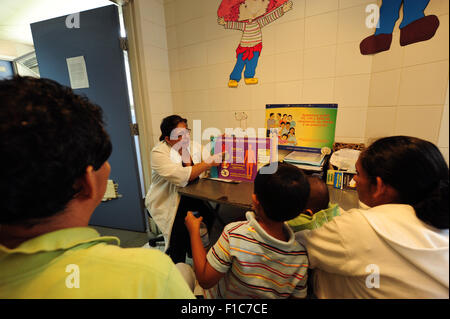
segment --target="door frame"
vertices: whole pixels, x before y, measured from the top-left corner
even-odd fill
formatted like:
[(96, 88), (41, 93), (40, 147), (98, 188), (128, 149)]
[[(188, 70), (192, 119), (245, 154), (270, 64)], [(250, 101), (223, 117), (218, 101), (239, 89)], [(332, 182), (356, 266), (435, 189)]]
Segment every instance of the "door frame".
[(128, 49), (128, 57), (130, 69), (131, 82), (132, 82), (134, 104), (136, 119), (139, 129), (139, 135), (138, 135), (144, 182), (145, 193), (147, 193), (151, 183), (151, 177), (150, 156), (153, 145), (152, 134), (152, 127), (151, 118), (150, 109), (144, 106), (150, 105), (149, 96), (146, 89), (149, 83), (146, 74), (145, 69), (144, 49), (142, 44), (137, 39), (142, 38), (141, 30), (138, 26), (140, 23), (140, 16), (136, 11), (136, 7), (132, 0), (109, 0), (122, 7), (123, 16), (127, 39)]

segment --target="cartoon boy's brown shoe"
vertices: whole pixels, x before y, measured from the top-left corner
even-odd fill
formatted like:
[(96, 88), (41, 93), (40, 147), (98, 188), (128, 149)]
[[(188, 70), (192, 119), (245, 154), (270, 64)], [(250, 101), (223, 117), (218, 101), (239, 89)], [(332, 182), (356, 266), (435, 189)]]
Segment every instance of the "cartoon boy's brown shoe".
[(404, 46), (418, 42), (425, 41), (431, 39), (435, 34), (439, 26), (439, 20), (437, 16), (433, 15), (429, 15), (424, 17), (409, 24), (401, 29), (400, 38), (400, 42), (401, 46)]
[(391, 45), (392, 39), (392, 34), (380, 34), (378, 35), (373, 35), (366, 38), (360, 43), (360, 48), (361, 54), (366, 55), (374, 54), (380, 52), (389, 50)]

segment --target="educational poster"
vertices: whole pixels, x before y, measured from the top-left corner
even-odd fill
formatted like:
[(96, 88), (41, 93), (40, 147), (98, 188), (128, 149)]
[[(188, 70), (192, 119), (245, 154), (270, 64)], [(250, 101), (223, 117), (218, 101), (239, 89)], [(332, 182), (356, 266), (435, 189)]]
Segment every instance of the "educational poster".
[[(363, 55), (375, 54), (381, 52), (389, 50), (392, 42), (392, 34), (401, 10), (403, 13), (403, 18), (400, 27), (400, 45), (405, 46), (422, 41), (426, 41), (432, 38), (435, 34), (439, 26), (439, 20), (437, 16), (433, 15), (425, 16), (424, 11), (431, 0), (383, 0), (380, 9), (379, 16), (379, 20), (375, 34), (364, 39), (360, 44), (360, 50)], [(403, 10), (400, 9), (403, 5)]]
[(266, 151), (270, 150), (270, 139), (268, 138), (232, 137), (219, 136), (215, 139), (214, 152), (216, 154), (224, 152), (223, 160), (221, 164), (218, 168), (218, 178), (226, 179), (236, 181), (240, 181), (253, 182), (258, 171), (258, 165), (261, 161), (262, 154)]
[(301, 150), (305, 148), (314, 148), (318, 149), (325, 147), (332, 148), (334, 142), (337, 112), (337, 104), (279, 104), (275, 105), (266, 105), (266, 115), (265, 120), (267, 132), (267, 136), (274, 135), (278, 137), (279, 149), (297, 150)]
[(281, 17), (287, 12), (292, 9), (293, 3), (288, 0), (222, 0), (217, 12), (218, 18), (218, 24), (222, 26), (226, 29), (237, 30), (242, 32), (241, 40), (236, 50), (236, 63), (229, 78), (228, 87), (233, 88), (237, 88), (242, 76), (244, 70), (244, 80), (247, 85), (257, 84), (259, 79), (255, 77), (258, 62), (262, 49), (262, 28)]

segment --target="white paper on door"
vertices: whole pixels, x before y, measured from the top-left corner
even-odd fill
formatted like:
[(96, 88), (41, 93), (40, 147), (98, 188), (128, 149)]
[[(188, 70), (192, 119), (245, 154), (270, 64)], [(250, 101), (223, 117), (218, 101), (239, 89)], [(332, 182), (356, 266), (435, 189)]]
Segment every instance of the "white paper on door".
[(79, 57), (66, 58), (68, 69), (71, 87), (72, 89), (76, 89), (89, 88), (89, 84), (87, 71), (84, 56), (77, 56)]

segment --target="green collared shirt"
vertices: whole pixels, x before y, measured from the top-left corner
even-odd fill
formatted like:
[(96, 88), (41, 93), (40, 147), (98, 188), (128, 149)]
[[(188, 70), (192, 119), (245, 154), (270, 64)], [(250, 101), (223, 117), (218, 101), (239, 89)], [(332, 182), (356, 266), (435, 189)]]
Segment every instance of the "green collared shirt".
[(293, 230), (295, 232), (301, 231), (307, 229), (311, 230), (316, 229), (320, 227), (324, 224), (332, 220), (336, 216), (340, 216), (339, 206), (336, 204), (329, 204), (328, 208), (320, 211), (316, 213), (312, 216), (305, 214), (301, 214), (295, 218), (287, 222), (288, 224)]
[(25, 242), (12, 250), (0, 244), (0, 299), (7, 298), (77, 298), (81, 299), (94, 298), (145, 298), (168, 299), (186, 299), (195, 298), (179, 272), (169, 257), (157, 249), (129, 248), (125, 249), (118, 246), (120, 240), (115, 237), (101, 237), (95, 229), (87, 227), (78, 227), (59, 230), (36, 237)]

